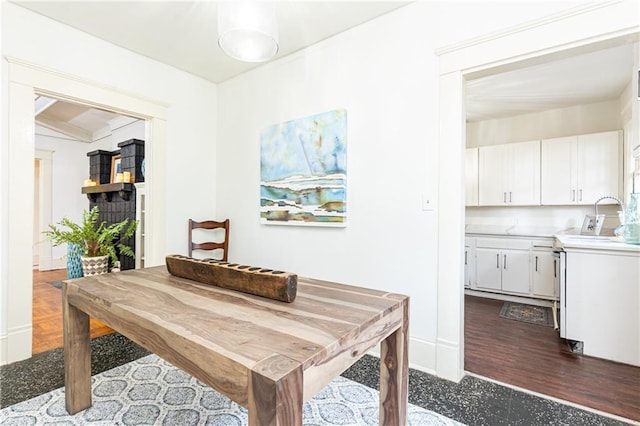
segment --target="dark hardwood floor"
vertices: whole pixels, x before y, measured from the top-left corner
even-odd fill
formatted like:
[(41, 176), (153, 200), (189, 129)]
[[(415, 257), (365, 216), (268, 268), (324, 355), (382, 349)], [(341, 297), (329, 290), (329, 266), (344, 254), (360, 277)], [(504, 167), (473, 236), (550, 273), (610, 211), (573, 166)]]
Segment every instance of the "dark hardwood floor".
[[(43, 271), (43, 272), (33, 270), (33, 301), (32, 320), (33, 324), (32, 347), (33, 354), (41, 353), (53, 349), (62, 347), (63, 343), (62, 312), (62, 291), (49, 284), (49, 282), (63, 280), (67, 278), (66, 269), (61, 270)], [(90, 321), (90, 331), (92, 337), (97, 337), (114, 332), (111, 328), (92, 318)]]
[(550, 327), (532, 324), (501, 318), (499, 314), (503, 301), (465, 295), (465, 370), (491, 379), (630, 419), (640, 422), (640, 367), (636, 367), (571, 353), (557, 331)]

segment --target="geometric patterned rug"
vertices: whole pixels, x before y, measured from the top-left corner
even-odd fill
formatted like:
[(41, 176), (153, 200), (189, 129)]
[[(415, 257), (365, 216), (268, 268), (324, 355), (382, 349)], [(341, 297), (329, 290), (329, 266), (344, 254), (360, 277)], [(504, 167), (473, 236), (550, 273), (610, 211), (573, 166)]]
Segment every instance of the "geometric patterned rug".
[(511, 302), (505, 302), (500, 312), (499, 316), (504, 318), (540, 325), (549, 326), (553, 327), (554, 325), (552, 309), (548, 307), (535, 306)]
[[(67, 413), (65, 408), (64, 387), (0, 410), (0, 426), (20, 425), (171, 425), (180, 426), (199, 425), (240, 426), (248, 424), (247, 413), (245, 409), (181, 370), (153, 354), (92, 377), (93, 406), (72, 416)], [(379, 392), (340, 376), (303, 406), (303, 425), (314, 426), (340, 425), (344, 426), (367, 425), (378, 425)], [(462, 424), (434, 412), (409, 404), (407, 425), (427, 425), (450, 426)]]

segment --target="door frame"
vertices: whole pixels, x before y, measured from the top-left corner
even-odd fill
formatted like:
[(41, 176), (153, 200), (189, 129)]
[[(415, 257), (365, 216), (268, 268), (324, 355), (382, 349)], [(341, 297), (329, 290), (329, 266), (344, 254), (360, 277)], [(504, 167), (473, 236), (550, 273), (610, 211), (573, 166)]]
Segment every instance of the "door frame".
[(440, 122), (438, 163), (448, 167), (440, 167), (438, 174), (438, 248), (438, 299), (436, 361), (436, 375), (457, 382), (464, 376), (464, 270), (465, 204), (464, 157), (466, 142), (464, 87), (467, 80), (548, 61), (563, 55), (584, 53), (629, 42), (636, 42), (640, 39), (637, 0), (623, 0), (618, 2), (604, 2), (587, 4), (485, 36), (479, 37), (437, 50), (440, 68), (439, 91)]
[(166, 104), (99, 83), (49, 69), (14, 58), (7, 58), (8, 68), (7, 147), (2, 153), (6, 154), (7, 180), (0, 181), (4, 194), (0, 214), (5, 237), (0, 241), (0, 309), (6, 316), (0, 320), (0, 365), (31, 357), (32, 337), (32, 239), (24, 238), (25, 229), (33, 229), (33, 197), (24, 196), (34, 192), (34, 158), (35, 148), (34, 95), (39, 94), (135, 117), (146, 120), (145, 140), (147, 207), (146, 227), (147, 231), (147, 244), (146, 261), (149, 266), (164, 264), (165, 251), (165, 185), (166, 117), (168, 108)]

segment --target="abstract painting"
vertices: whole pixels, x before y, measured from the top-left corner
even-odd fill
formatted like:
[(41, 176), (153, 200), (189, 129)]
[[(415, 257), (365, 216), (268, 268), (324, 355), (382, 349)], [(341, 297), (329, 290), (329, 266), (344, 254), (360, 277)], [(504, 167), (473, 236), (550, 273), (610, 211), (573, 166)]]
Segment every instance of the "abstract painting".
[(346, 110), (335, 110), (270, 126), (261, 133), (261, 152), (260, 215), (262, 223), (311, 226), (346, 226), (346, 143), (347, 127)]

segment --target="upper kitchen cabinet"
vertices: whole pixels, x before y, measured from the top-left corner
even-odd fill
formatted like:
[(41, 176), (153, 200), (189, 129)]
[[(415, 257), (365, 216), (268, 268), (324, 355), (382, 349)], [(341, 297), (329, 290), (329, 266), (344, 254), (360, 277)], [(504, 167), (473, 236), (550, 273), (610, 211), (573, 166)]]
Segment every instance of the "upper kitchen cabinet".
[(479, 185), (479, 205), (488, 206), (540, 205), (540, 141), (531, 141), (499, 145), (479, 147), (478, 175)]
[(465, 152), (465, 206), (478, 206), (478, 148), (467, 148)]
[(607, 132), (543, 140), (542, 145), (541, 178), (541, 199), (543, 205), (593, 204), (600, 198), (604, 196), (620, 197), (622, 170), (620, 150), (622, 131), (612, 131)]

